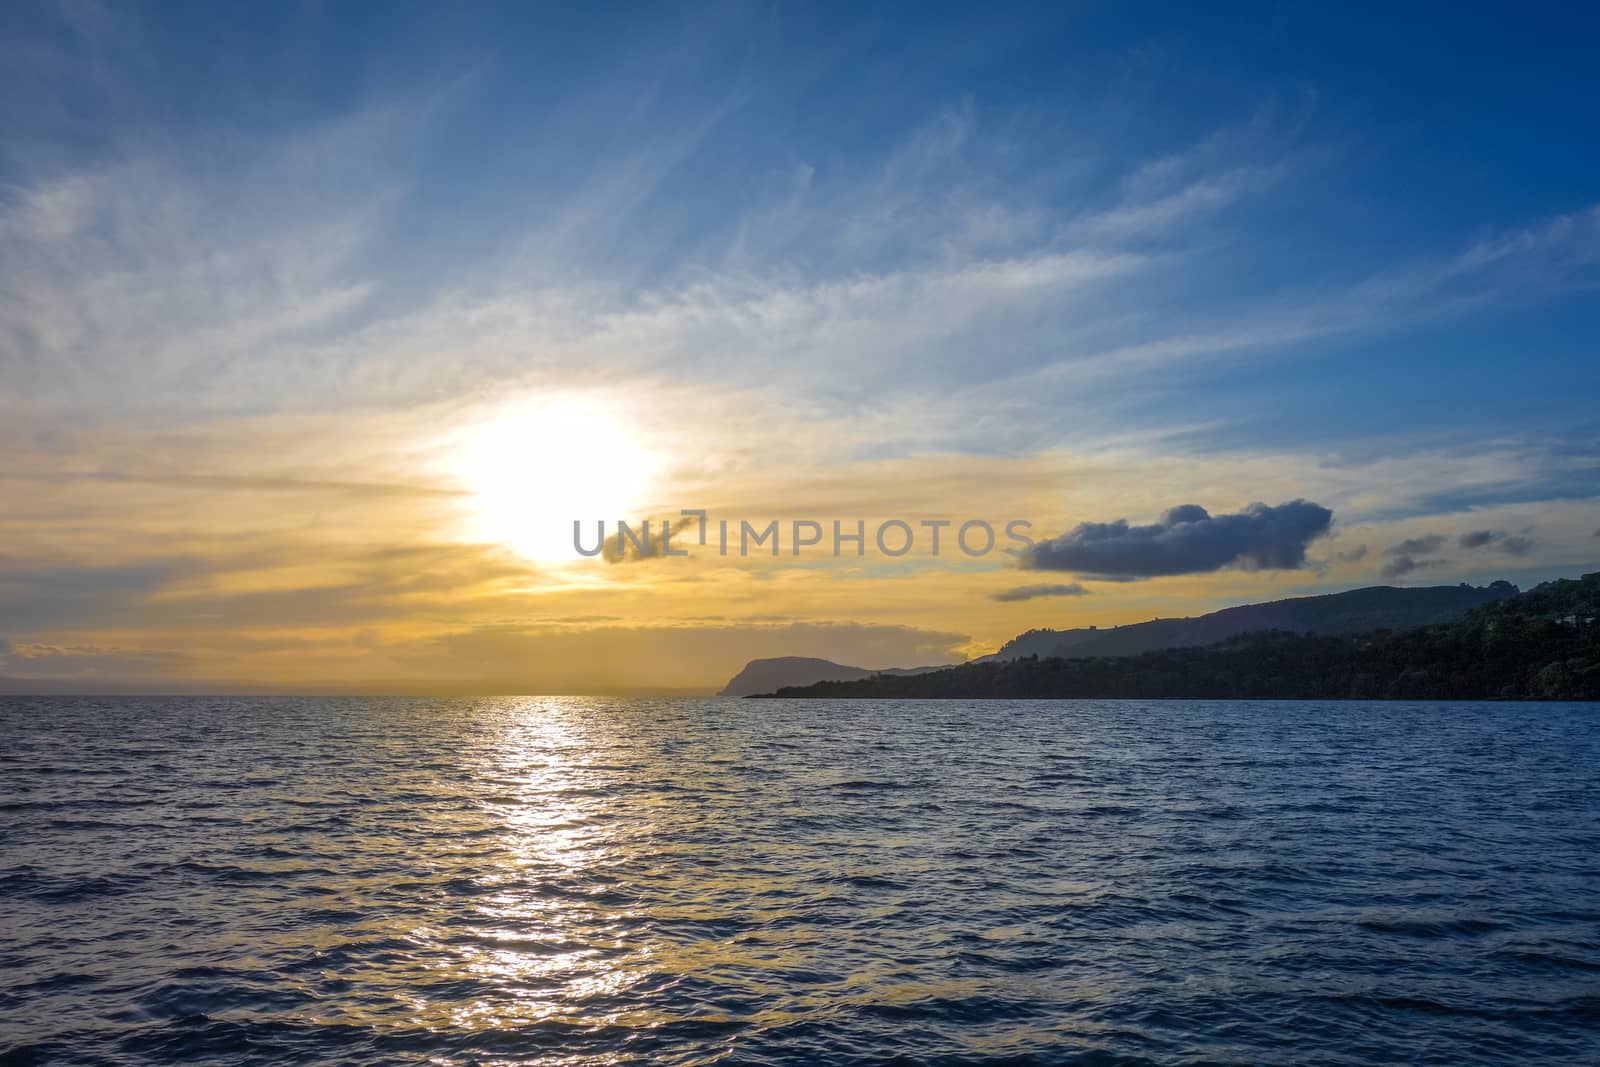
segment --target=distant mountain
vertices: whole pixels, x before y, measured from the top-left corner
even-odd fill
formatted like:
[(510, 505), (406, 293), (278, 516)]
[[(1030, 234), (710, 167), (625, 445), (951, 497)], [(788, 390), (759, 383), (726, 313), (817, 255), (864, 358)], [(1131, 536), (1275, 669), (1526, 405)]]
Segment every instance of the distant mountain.
[(1191, 618), (1165, 619), (1102, 629), (1032, 630), (1010, 641), (997, 652), (973, 662), (1006, 661), (1030, 656), (1078, 658), (1134, 655), (1163, 649), (1209, 645), (1246, 633), (1274, 630), (1303, 634), (1336, 635), (1408, 629), (1458, 618), (1475, 607), (1518, 594), (1518, 587), (1499, 580), (1483, 588), (1468, 585), (1404, 588), (1382, 586), (1234, 607)]
[(1526, 593), (1494, 599), (1448, 621), (1402, 630), (1384, 629), (1357, 635), (1310, 634), (1277, 630), (1235, 635), (1207, 647), (1175, 647), (1123, 656), (1026, 657), (973, 663), (912, 677), (876, 677), (779, 690), (777, 697), (964, 699), (1213, 699), (1600, 700), (1600, 572), (1543, 584)]
[(805, 657), (776, 657), (752, 660), (719, 692), (718, 696), (749, 696), (787, 686), (805, 686), (824, 681), (851, 681), (871, 677), (878, 674), (905, 675), (943, 669), (944, 665), (910, 668), (894, 668), (878, 671), (836, 663), (825, 659)]
[[(1335, 635), (1406, 629), (1456, 619), (1478, 606), (1518, 594), (1517, 586), (1499, 580), (1483, 588), (1468, 585), (1407, 588), (1383, 586), (1227, 608), (1200, 617), (1156, 620), (1102, 629), (1093, 627), (1065, 630), (1035, 629), (1010, 640), (996, 653), (971, 661), (975, 663), (1003, 662), (1032, 656), (1076, 658), (1126, 656), (1164, 649), (1208, 645), (1243, 634), (1268, 630)], [(777, 657), (750, 661), (718, 695), (747, 696), (827, 682), (855, 682), (879, 674), (898, 675), (921, 674), (944, 667), (899, 668), (877, 671), (809, 657)]]

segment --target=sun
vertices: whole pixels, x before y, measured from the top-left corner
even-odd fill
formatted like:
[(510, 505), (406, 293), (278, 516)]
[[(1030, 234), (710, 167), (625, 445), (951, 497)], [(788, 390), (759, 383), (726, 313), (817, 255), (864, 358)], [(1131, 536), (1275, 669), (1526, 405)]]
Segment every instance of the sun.
[(459, 459), (460, 477), (472, 495), (475, 539), (497, 542), (530, 559), (553, 562), (582, 559), (573, 547), (573, 522), (582, 521), (586, 545), (593, 543), (596, 522), (603, 519), (610, 531), (618, 519), (636, 520), (656, 468), (649, 451), (614, 407), (595, 397), (548, 397), (520, 402), (502, 409), (465, 435)]

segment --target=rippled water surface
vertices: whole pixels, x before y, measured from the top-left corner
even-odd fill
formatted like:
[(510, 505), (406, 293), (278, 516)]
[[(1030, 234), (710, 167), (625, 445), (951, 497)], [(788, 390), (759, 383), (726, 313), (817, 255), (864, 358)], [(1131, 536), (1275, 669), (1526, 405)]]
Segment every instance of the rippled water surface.
[(0, 1062), (769, 1063), (1600, 1062), (1600, 708), (1593, 705), (1244, 704), (1160, 702), (990, 703), (549, 700), (0, 699)]

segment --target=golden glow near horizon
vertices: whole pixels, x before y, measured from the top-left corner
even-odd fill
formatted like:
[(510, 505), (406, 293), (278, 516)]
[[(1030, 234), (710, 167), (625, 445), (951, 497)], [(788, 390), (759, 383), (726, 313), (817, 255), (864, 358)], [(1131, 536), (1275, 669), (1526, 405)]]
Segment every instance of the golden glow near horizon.
[(472, 539), (502, 545), (526, 559), (552, 564), (580, 559), (573, 547), (573, 522), (580, 519), (591, 529), (595, 521), (635, 515), (659, 464), (617, 409), (595, 396), (550, 396), (525, 399), (506, 406), (465, 432), (456, 463), (458, 475), (472, 495)]
[[(392, 411), (237, 418), (157, 429), (106, 427), (41, 443), (12, 433), (7, 528), (14, 565), (5, 572), (4, 674), (88, 688), (420, 692), (662, 693), (717, 690), (753, 657), (812, 656), (869, 667), (921, 665), (983, 654), (1031, 627), (1110, 626), (1383, 581), (1384, 545), (1481, 529), (1536, 530), (1552, 573), (1578, 573), (1593, 541), (1593, 506), (1584, 500), (1479, 507), (1457, 514), (1363, 520), (1358, 514), (1402, 512), (1419, 494), (1515, 478), (1524, 460), (1512, 450), (1482, 452), (1470, 466), (1444, 452), (1336, 463), (1289, 454), (1185, 457), (1102, 447), (1002, 457), (938, 452), (864, 457), (880, 431), (855, 418), (804, 422), (764, 396), (636, 384), (604, 391), (555, 384)], [(571, 519), (617, 521), (661, 518), (704, 507), (712, 518), (855, 520), (989, 519), (1028, 518), (1041, 538), (1088, 519), (1150, 521), (1177, 500), (1238, 508), (1237, 485), (1275, 502), (1309, 494), (1344, 517), (1317, 550), (1315, 571), (1223, 571), (1117, 584), (1084, 579), (1086, 594), (1002, 600), (1006, 590), (1081, 579), (1019, 568), (1001, 552), (973, 560), (951, 549), (890, 559), (877, 552), (723, 555), (684, 531), (685, 558), (571, 559)], [(1461, 569), (1425, 571), (1427, 583), (1520, 577), (1518, 558), (1457, 556)], [(694, 411), (692, 428), (653, 414)]]

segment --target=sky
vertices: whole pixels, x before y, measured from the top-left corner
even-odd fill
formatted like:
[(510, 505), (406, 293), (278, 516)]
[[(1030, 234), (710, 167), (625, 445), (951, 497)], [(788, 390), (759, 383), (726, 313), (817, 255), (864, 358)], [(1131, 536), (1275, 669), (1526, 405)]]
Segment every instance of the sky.
[[(690, 692), (715, 690), (751, 657), (807, 654), (870, 667), (961, 661), (1031, 628), (1110, 625), (1373, 584), (1532, 583), (1596, 569), (1600, 553), (1600, 140), (1591, 135), (1600, 86), (1590, 55), (1600, 16), (1572, 6), (1368, 5), (723, 5), (93, 4), (5, 4), (0, 29), (0, 685), (140, 691)], [(571, 553), (569, 531), (670, 519), (677, 551)], [(779, 555), (717, 551), (720, 521), (779, 524)], [(998, 531), (994, 551), (969, 556), (949, 539), (974, 519)], [(873, 533), (895, 519), (915, 536), (906, 554), (880, 552)], [(866, 530), (866, 552), (830, 551), (832, 522)], [(823, 543), (793, 552), (794, 521), (818, 522)]]

